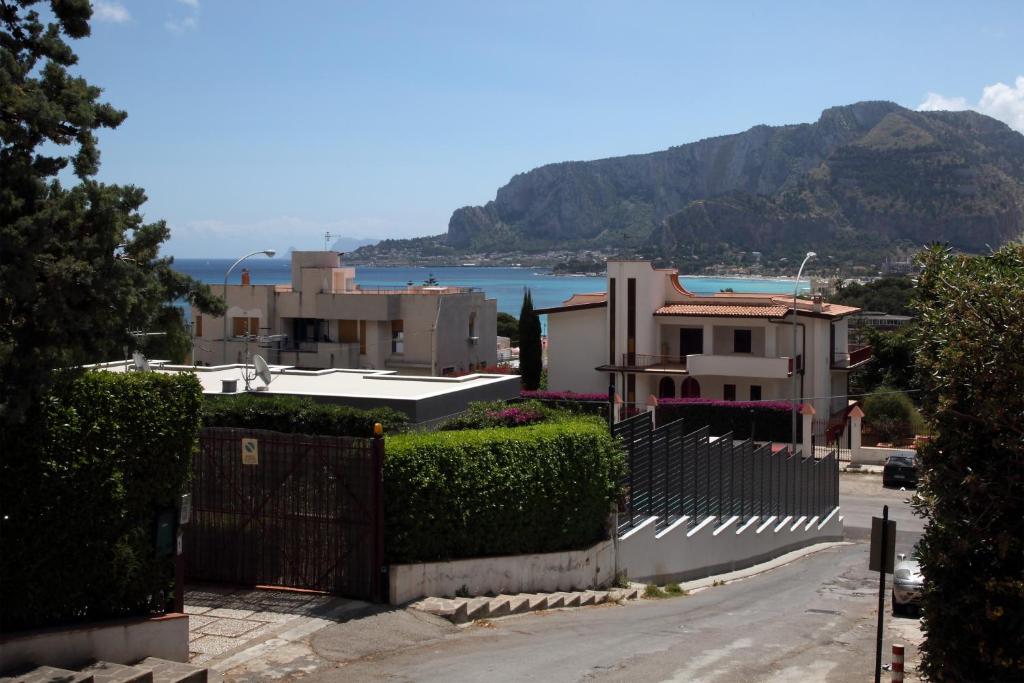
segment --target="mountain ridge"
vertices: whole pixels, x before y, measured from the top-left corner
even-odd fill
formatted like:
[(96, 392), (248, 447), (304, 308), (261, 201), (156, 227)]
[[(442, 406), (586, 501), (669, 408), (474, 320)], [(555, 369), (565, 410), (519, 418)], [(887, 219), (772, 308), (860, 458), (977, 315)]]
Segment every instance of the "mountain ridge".
[(1024, 136), (998, 121), (975, 112), (917, 112), (886, 101), (867, 101), (825, 109), (815, 122), (775, 126), (757, 125), (742, 132), (712, 137), (653, 152), (583, 161), (556, 162), (514, 175), (485, 205), (455, 209), (441, 243), (453, 252), (508, 250), (511, 243), (522, 249), (629, 247), (646, 255), (668, 257), (700, 253), (708, 258), (726, 257), (739, 251), (758, 251), (779, 258), (825, 243), (841, 251), (859, 250), (877, 256), (897, 246), (939, 241), (973, 252), (1011, 240), (1024, 233)]

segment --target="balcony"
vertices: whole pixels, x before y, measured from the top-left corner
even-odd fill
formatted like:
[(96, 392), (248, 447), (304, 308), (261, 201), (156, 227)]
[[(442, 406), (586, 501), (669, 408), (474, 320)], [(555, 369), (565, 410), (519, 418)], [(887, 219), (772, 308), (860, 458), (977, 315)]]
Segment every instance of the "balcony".
[(846, 352), (833, 349), (831, 367), (833, 369), (838, 369), (853, 370), (865, 364), (872, 357), (872, 347), (869, 345), (855, 344), (850, 344)]
[(709, 375), (716, 376), (766, 378), (784, 379), (791, 376), (791, 359), (787, 357), (760, 357), (745, 355), (724, 355), (696, 354), (687, 357), (687, 364), (690, 375)]
[(648, 372), (686, 373), (687, 369), (686, 357), (643, 354), (632, 354), (624, 353), (622, 357), (621, 367)]

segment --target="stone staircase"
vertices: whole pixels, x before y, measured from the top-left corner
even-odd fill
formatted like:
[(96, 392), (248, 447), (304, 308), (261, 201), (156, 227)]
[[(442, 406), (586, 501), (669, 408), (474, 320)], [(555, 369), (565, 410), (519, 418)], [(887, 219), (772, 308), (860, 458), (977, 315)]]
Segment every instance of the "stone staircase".
[(634, 586), (629, 588), (618, 588), (607, 590), (591, 590), (534, 594), (499, 595), (495, 597), (426, 598), (410, 605), (415, 609), (445, 618), (457, 624), (465, 623), (476, 620), (494, 618), (540, 610), (581, 607), (612, 602), (619, 603), (640, 598), (643, 588)]
[(0, 683), (208, 683), (208, 669), (183, 663), (154, 658), (146, 658), (132, 665), (125, 665), (102, 661), (97, 661), (75, 670), (65, 669), (49, 666), (26, 667), (23, 671), (0, 674)]

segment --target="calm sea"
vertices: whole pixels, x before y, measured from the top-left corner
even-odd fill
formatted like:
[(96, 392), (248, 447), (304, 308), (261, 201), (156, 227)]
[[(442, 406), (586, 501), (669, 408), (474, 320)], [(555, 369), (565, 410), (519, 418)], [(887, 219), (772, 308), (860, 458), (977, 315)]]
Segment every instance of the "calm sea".
[[(524, 287), (531, 290), (535, 308), (557, 306), (575, 293), (605, 292), (605, 277), (557, 276), (546, 270), (533, 268), (493, 267), (467, 267), (356, 267), (356, 282), (365, 286), (403, 286), (410, 282), (421, 284), (432, 275), (442, 285), (473, 287), (483, 290), (489, 298), (496, 298), (498, 311), (518, 316), (522, 302)], [(728, 287), (738, 292), (792, 292), (793, 281), (784, 279), (716, 278), (697, 276), (680, 276), (681, 283), (694, 293), (714, 293)], [(242, 264), (250, 271), (252, 284), (278, 284), (290, 282), (290, 259), (253, 257)], [(205, 283), (222, 285), (225, 272), (233, 259), (175, 259), (174, 268)], [(231, 274), (230, 283), (238, 284), (241, 264)]]

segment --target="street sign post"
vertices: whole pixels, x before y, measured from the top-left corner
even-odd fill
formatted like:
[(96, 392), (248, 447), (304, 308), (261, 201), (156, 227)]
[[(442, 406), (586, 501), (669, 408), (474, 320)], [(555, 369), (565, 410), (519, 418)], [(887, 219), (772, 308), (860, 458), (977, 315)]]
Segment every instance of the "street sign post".
[(869, 561), (869, 570), (878, 571), (880, 576), (879, 583), (878, 608), (874, 678), (875, 683), (880, 683), (881, 667), (881, 657), (883, 633), (883, 621), (885, 606), (885, 598), (886, 574), (894, 571), (895, 544), (896, 532), (896, 521), (888, 519), (888, 506), (884, 505), (882, 518), (873, 517)]

